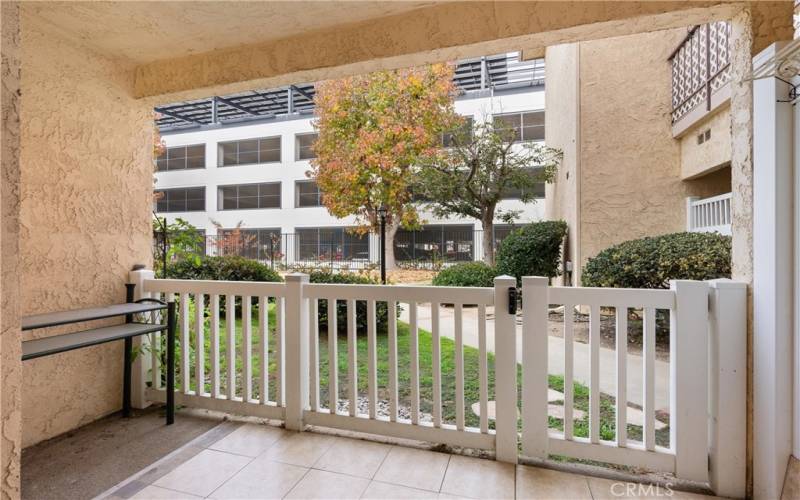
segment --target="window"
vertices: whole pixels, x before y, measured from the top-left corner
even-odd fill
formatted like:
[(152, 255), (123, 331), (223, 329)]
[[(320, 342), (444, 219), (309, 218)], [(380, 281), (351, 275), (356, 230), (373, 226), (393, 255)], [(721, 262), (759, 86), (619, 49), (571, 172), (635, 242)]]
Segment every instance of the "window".
[(315, 207), (322, 206), (320, 191), (315, 181), (310, 180), (308, 181), (295, 181), (295, 207)]
[(337, 228), (296, 228), (296, 255), (298, 260), (315, 261), (338, 261), (358, 259), (369, 260), (369, 240), (368, 235), (362, 235), (351, 233), (350, 228), (335, 227)]
[(205, 144), (193, 145), (172, 147), (168, 147), (156, 160), (156, 170), (160, 172), (165, 171), (205, 168)]
[(218, 166), (230, 166), (277, 162), (281, 162), (281, 139), (279, 135), (275, 137), (259, 138), (228, 142), (219, 143)]
[(473, 260), (474, 250), (474, 229), (472, 225), (427, 225), (421, 230), (410, 231), (402, 229), (397, 231), (394, 241), (395, 258), (399, 261), (469, 261)]
[(513, 231), (520, 229), (528, 225), (529, 224), (493, 224), (493, 232), (494, 248), (496, 252), (499, 249), (500, 245), (505, 238)]
[(446, 148), (455, 146), (455, 139), (458, 138), (462, 140), (471, 140), (474, 132), (474, 121), (472, 117), (464, 117), (464, 122), (461, 128), (454, 131), (446, 132), (442, 134), (442, 146)]
[(281, 208), (281, 184), (278, 182), (274, 183), (246, 184), (239, 185), (218, 186), (218, 210), (226, 210), (261, 209), (277, 208)]
[(222, 229), (218, 231), (218, 236), (215, 243), (218, 255), (237, 255), (262, 261), (275, 261), (283, 258), (281, 232), (279, 228), (249, 228), (245, 229), (238, 229), (238, 238), (236, 237), (237, 229)]
[(544, 140), (545, 127), (544, 120), (545, 116), (543, 111), (534, 111), (530, 112), (495, 115), (493, 121), (494, 127), (503, 133), (507, 133), (511, 142), (518, 142)]
[(191, 187), (187, 188), (178, 188), (158, 190), (155, 192), (157, 197), (156, 204), (156, 212), (176, 212), (205, 211), (205, 187)]
[(318, 136), (315, 132), (311, 134), (301, 134), (296, 136), (296, 160), (308, 160), (316, 158), (316, 154), (313, 150), (313, 146)]
[[(545, 196), (545, 182), (537, 182), (529, 193), (526, 191), (512, 187), (506, 189), (503, 195), (502, 199), (519, 199), (523, 198), (523, 193), (530, 194), (530, 198), (535, 199), (543, 199)], [(532, 167), (529, 174), (533, 176), (538, 174), (538, 169)]]

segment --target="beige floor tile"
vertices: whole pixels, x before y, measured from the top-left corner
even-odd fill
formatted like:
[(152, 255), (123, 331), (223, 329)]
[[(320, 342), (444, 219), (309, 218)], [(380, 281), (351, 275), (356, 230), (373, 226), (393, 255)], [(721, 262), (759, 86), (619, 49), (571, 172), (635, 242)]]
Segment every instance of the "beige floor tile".
[(337, 473), (311, 469), (289, 493), (285, 498), (310, 500), (321, 499), (329, 500), (340, 499), (359, 499), (370, 483), (368, 479), (360, 478)]
[(516, 499), (532, 499), (539, 500), (548, 499), (567, 500), (588, 499), (592, 498), (587, 479), (583, 476), (529, 466), (517, 466), (516, 483)]
[(212, 445), (208, 447), (214, 450), (227, 452), (252, 457), (256, 457), (262, 453), (284, 435), (286, 431), (271, 426), (254, 424), (245, 424)]
[(281, 439), (268, 448), (262, 456), (269, 459), (284, 463), (306, 467), (311, 467), (333, 444), (336, 438), (309, 432), (304, 432), (300, 433), (288, 433)]
[(154, 483), (157, 486), (201, 496), (207, 496), (249, 463), (251, 459), (247, 457), (210, 450), (204, 450), (194, 457), (177, 467)]
[(338, 438), (334, 443), (313, 466), (313, 468), (365, 478), (372, 479), (378, 469), (388, 453), (392, 446), (383, 444), (354, 439)]
[(615, 500), (621, 498), (649, 498), (653, 499), (662, 498), (669, 498), (673, 500), (698, 500), (716, 498), (699, 494), (679, 491), (670, 489), (665, 486), (660, 486), (648, 484), (643, 484), (589, 477), (587, 478), (592, 496), (596, 500)]
[(447, 454), (398, 446), (391, 449), (374, 477), (375, 480), (404, 486), (436, 492), (440, 490), (450, 456)]
[(484, 459), (452, 455), (441, 489), (442, 493), (458, 496), (485, 499), (497, 499), (514, 498), (515, 490), (515, 465)]
[(209, 498), (220, 499), (279, 499), (286, 495), (302, 478), (309, 469), (268, 460), (262, 456), (254, 460), (211, 494)]
[(376, 481), (372, 481), (362, 496), (362, 500), (394, 500), (417, 499), (437, 499), (439, 494), (435, 492), (407, 487), (394, 484), (385, 483)]
[(184, 500), (198, 499), (202, 497), (154, 486), (151, 485), (144, 488), (131, 497), (131, 499), (140, 500)]

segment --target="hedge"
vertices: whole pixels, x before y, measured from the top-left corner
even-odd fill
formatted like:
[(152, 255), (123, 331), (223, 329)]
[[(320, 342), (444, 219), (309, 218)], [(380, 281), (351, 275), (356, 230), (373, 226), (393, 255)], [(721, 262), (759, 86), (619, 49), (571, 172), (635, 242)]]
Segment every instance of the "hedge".
[(482, 262), (466, 262), (453, 265), (439, 272), (432, 280), (432, 285), (437, 286), (455, 286), (478, 287), (492, 287), (494, 278), (497, 274), (495, 268)]
[(284, 281), (277, 272), (269, 267), (255, 260), (239, 256), (232, 255), (228, 256), (208, 256), (199, 260), (191, 259), (180, 260), (167, 266), (167, 278), (178, 279), (236, 281), (252, 281), (279, 282)]
[[(235, 255), (228, 256), (208, 256), (201, 259), (187, 258), (167, 265), (167, 277), (173, 279), (202, 280), (239, 281), (282, 282), (282, 277), (273, 269), (255, 260)], [(220, 296), (220, 312), (224, 312), (226, 308), (225, 296)], [(241, 305), (241, 298), (236, 296), (236, 305)], [(236, 315), (241, 314), (238, 309)]]
[(581, 280), (583, 286), (626, 288), (669, 288), (669, 280), (678, 279), (703, 280), (719, 278), (729, 278), (731, 274), (731, 237), (715, 233), (682, 232), (627, 241), (601, 251), (597, 256), (589, 259), (583, 269)]
[[(335, 273), (327, 270), (313, 270), (307, 271), (310, 283), (349, 284), (380, 284), (379, 280), (370, 277), (370, 276), (344, 272)], [(376, 302), (376, 331), (385, 332), (387, 327), (388, 309), (386, 302)], [(348, 323), (347, 316), (347, 301), (337, 300), (337, 333), (346, 333)], [(356, 301), (356, 323), (357, 331), (366, 331), (368, 325), (367, 314), (367, 305), (365, 301)], [(328, 313), (327, 300), (321, 299), (318, 305), (318, 326), (320, 331), (327, 331), (328, 323)]]
[(537, 276), (554, 277), (559, 275), (559, 266), (561, 255), (561, 247), (567, 233), (567, 222), (560, 221), (545, 221), (529, 224), (512, 232), (503, 240), (497, 253), (496, 264), (498, 275), (508, 275), (516, 277), (519, 287), (523, 276)]

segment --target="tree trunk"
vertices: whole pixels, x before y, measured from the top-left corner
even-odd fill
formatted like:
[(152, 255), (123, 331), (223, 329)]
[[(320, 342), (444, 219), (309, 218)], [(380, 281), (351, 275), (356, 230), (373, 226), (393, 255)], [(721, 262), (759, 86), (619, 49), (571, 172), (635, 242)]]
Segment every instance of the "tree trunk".
[(482, 220), (483, 231), (482, 235), (483, 255), (483, 261), (488, 265), (493, 266), (495, 263), (494, 240), (493, 228), (494, 208), (484, 213)]
[(392, 223), (390, 224), (387, 223), (386, 228), (386, 240), (385, 259), (387, 271), (396, 269), (396, 264), (394, 250), (394, 238), (399, 228), (399, 224)]

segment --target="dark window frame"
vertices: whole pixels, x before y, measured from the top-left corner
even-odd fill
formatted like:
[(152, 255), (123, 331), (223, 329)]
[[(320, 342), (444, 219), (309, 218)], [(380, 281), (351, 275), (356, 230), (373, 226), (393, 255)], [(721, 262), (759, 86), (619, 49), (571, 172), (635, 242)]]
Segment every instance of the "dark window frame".
[[(164, 152), (160, 156), (156, 158), (156, 172), (162, 172), (205, 169), (207, 152), (206, 143), (199, 143), (177, 146), (165, 147)], [(189, 166), (189, 159), (202, 158), (202, 166)], [(202, 147), (202, 155), (194, 154), (189, 156), (189, 149)], [(170, 168), (170, 163), (178, 163), (179, 160), (183, 160), (183, 167), (179, 168)]]
[[(545, 199), (545, 187), (546, 183), (542, 181), (536, 183), (533, 194), (532, 199), (537, 200), (541, 200)], [(520, 200), (522, 197), (522, 191), (512, 187), (513, 191), (509, 193), (504, 194), (501, 200)], [(541, 167), (531, 167), (527, 169), (531, 171), (531, 175), (535, 175), (540, 168)]]
[(474, 260), (476, 248), (475, 228), (474, 224), (430, 224), (425, 226), (420, 230), (408, 230), (400, 229), (395, 236), (394, 243), (395, 259), (399, 262), (431, 261), (435, 258), (448, 262), (468, 262)]
[[(168, 188), (155, 190), (155, 193), (165, 193), (160, 199), (154, 201), (154, 208), (156, 213), (202, 212), (206, 211), (207, 192), (205, 186), (191, 186), (189, 187)], [(189, 209), (189, 201), (197, 202), (202, 200), (202, 209), (198, 208), (194, 209)], [(172, 204), (179, 204), (182, 200), (184, 209), (174, 209), (169, 206)], [(195, 193), (201, 189), (203, 194), (202, 198), (198, 196), (189, 197), (189, 193)]]
[[(218, 153), (217, 166), (220, 168), (280, 163), (282, 162), (282, 135), (269, 136), (218, 142)], [(224, 153), (225, 146), (236, 146), (236, 163), (226, 163), (226, 156), (232, 153)], [(278, 158), (275, 160), (262, 160), (262, 151), (278, 152)], [(241, 144), (257, 140), (256, 148), (252, 150), (241, 151)], [(273, 141), (277, 139), (278, 147), (265, 149), (262, 145), (262, 141)], [(241, 154), (252, 154), (256, 154), (255, 161), (240, 161)]]
[[(302, 261), (338, 262), (349, 261), (370, 261), (370, 249), (369, 234), (357, 235), (351, 232), (352, 227), (334, 226), (320, 226), (318, 227), (307, 227), (295, 228), (295, 261)], [(323, 243), (323, 232), (330, 232), (330, 238)], [(315, 242), (303, 241), (312, 233), (316, 233), (312, 238)], [(308, 247), (314, 248), (309, 254)]]
[[(516, 123), (509, 127), (515, 131), (515, 137), (513, 143), (531, 142), (538, 141), (543, 141), (545, 137), (545, 123), (544, 119), (545, 113), (545, 109), (540, 110), (535, 110), (507, 113), (500, 113), (492, 115), (492, 122), (496, 129), (498, 121), (504, 121), (510, 118), (517, 118)], [(526, 124), (526, 117), (531, 117), (541, 115), (541, 124), (537, 123), (533, 124)], [(533, 133), (534, 130), (541, 131), (541, 134)]]
[[(282, 184), (279, 180), (275, 182), (253, 183), (222, 185), (217, 185), (217, 211), (252, 210), (273, 210), (282, 208)], [(278, 202), (277, 206), (270, 206), (264, 207), (260, 206), (252, 207), (240, 207), (241, 203), (241, 198), (255, 198), (259, 200), (266, 197), (277, 198)], [(236, 188), (236, 208), (225, 208), (225, 196), (223, 190), (227, 188)], [(258, 191), (255, 196), (252, 195), (242, 196), (239, 191), (244, 187), (256, 187)], [(278, 186), (278, 194), (262, 194), (261, 189), (262, 186), (274, 186)]]
[[(317, 157), (316, 153), (313, 150), (313, 144), (308, 146), (302, 146), (301, 148), (300, 141), (301, 137), (318, 137), (318, 133), (314, 132), (309, 133), (301, 133), (295, 134), (295, 161), (309, 161)], [(301, 151), (305, 150), (310, 151), (313, 156), (301, 157)]]
[[(321, 191), (314, 180), (295, 180), (295, 208), (315, 208), (324, 206), (321, 201), (322, 197)], [(312, 185), (316, 187), (316, 204), (312, 205), (308, 204), (301, 204), (301, 196), (315, 196), (311, 193), (300, 194), (300, 185)]]

